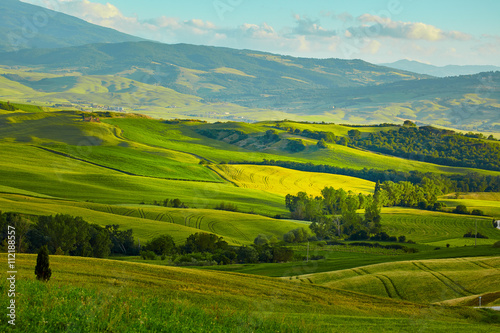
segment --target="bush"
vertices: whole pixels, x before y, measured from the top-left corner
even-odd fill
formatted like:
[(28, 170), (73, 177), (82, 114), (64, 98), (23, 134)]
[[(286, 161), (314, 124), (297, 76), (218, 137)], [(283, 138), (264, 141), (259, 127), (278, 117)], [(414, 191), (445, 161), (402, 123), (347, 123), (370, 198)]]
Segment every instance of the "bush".
[(216, 206), (215, 207), (216, 210), (220, 210), (236, 212), (238, 211), (238, 206), (232, 203), (228, 203), (222, 202)]
[(176, 247), (172, 237), (169, 235), (161, 235), (157, 237), (148, 242), (145, 247), (144, 250), (148, 251), (152, 251), (157, 255), (170, 255), (176, 252)]
[(145, 260), (154, 260), (156, 259), (156, 255), (155, 252), (149, 250), (144, 251), (144, 250), (140, 252), (140, 256)]
[(458, 214), (468, 214), (468, 211), (465, 205), (457, 205), (455, 209), (451, 212)]
[(403, 235), (398, 237), (398, 242), (403, 243), (407, 242), (406, 241), (406, 237)]
[(498, 241), (494, 243), (493, 246), (495, 248), (500, 248), (500, 241)]
[(484, 212), (482, 210), (478, 209), (474, 209), (471, 211), (471, 215), (483, 216), (484, 214)]

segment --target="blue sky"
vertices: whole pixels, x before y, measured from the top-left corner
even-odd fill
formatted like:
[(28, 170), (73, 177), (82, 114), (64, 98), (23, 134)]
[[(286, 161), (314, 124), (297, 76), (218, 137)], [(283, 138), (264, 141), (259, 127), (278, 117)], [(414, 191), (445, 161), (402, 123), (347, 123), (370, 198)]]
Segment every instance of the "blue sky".
[(441, 66), (449, 64), (488, 64), (500, 66), (500, 1), (494, 0), (438, 0), (328, 0), (174, 0), (21, 0), (26, 2), (51, 8), (86, 20), (93, 23), (113, 28), (134, 35), (167, 43), (187, 43), (252, 49), (303, 57), (330, 58), (358, 58), (375, 63), (392, 62), (401, 59), (410, 59)]

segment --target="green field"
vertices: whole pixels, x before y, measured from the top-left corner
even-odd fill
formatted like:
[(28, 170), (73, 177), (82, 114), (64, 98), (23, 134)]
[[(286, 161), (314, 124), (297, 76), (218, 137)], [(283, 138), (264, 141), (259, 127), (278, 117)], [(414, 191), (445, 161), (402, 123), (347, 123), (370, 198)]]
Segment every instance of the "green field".
[[(498, 193), (468, 193), (455, 198), (452, 193), (438, 198), (450, 209), (458, 204), (483, 210), (488, 216), (483, 217), (391, 207), (382, 209), (382, 230), (393, 236), (404, 236), (415, 243), (397, 243), (416, 250), (412, 253), (399, 250), (328, 244), (324, 241), (286, 245), (295, 251), (294, 260), (286, 263), (217, 265), (190, 269), (171, 267), (171, 259), (144, 261), (139, 257), (108, 257), (115, 260), (51, 256), (53, 276), (48, 285), (33, 281), (34, 255), (18, 255), (19, 320), (22, 331), (105, 331), (112, 332), (157, 330), (190, 331), (315, 332), (320, 331), (359, 332), (387, 332), (500, 331), (500, 319), (491, 311), (471, 309), (480, 295), (491, 305), (497, 305), (499, 252), (493, 245), (500, 240), (500, 231), (492, 226), (492, 217), (498, 216)], [(135, 240), (143, 245), (158, 235), (169, 234), (178, 246), (196, 232), (214, 233), (234, 246), (251, 245), (259, 234), (281, 239), (290, 230), (308, 227), (309, 222), (290, 220), (290, 213), (285, 206), (285, 195), (303, 191), (315, 196), (327, 185), (355, 193), (373, 194), (375, 183), (354, 177), (300, 171), (267, 165), (227, 164), (219, 162), (261, 162), (265, 159), (330, 165), (356, 169), (369, 168), (403, 171), (417, 170), (445, 174), (470, 172), (477, 170), (447, 167), (392, 157), (333, 144), (326, 149), (316, 148), (316, 140), (302, 138), (307, 146), (303, 152), (293, 153), (286, 150), (286, 139), (297, 137), (277, 129), (280, 140), (272, 144), (258, 144), (260, 136), (276, 124), (269, 122), (251, 124), (160, 121), (137, 115), (99, 114), (101, 122), (84, 122), (80, 111), (59, 111), (20, 105), (19, 110), (0, 113), (0, 211), (21, 213), (30, 216), (68, 214), (102, 226), (116, 224), (123, 230), (132, 229)], [(53, 76), (44, 89), (54, 89), (63, 84), (74, 93), (82, 94), (93, 91), (97, 94), (130, 89), (128, 81), (118, 80), (102, 87), (88, 78), (61, 78)], [(225, 131), (248, 137), (247, 143), (234, 144), (202, 135), (202, 130)], [(345, 135), (351, 127), (342, 125), (288, 123), (301, 129), (334, 131), (336, 135)], [(153, 203), (178, 198), (188, 208), (161, 207)], [(223, 202), (237, 206), (237, 213), (214, 209)], [(476, 240), (462, 236), (474, 230), (489, 238)], [(231, 68), (221, 68), (218, 74), (242, 76)], [(362, 133), (377, 131), (382, 127), (362, 127)], [(498, 172), (479, 170), (483, 174), (498, 175)], [(316, 260), (303, 261), (307, 254)]]
[[(273, 331), (294, 332), (316, 332), (320, 331), (345, 332), (420, 332), (440, 332), (444, 330), (484, 332), (500, 331), (500, 325), (490, 323), (497, 317), (491, 312), (469, 308), (425, 305), (309, 284), (299, 284), (291, 281), (231, 273), (203, 271), (191, 269), (155, 266), (97, 259), (51, 256), (52, 277), (49, 283), (42, 283), (34, 280), (35, 255), (18, 255), (16, 260), (17, 280), (16, 287), (21, 291), (16, 299), (16, 330), (33, 332), (62, 331), (122, 332), (127, 331), (167, 331), (216, 332), (239, 331), (269, 332)], [(5, 278), (0, 285), (3, 292), (8, 287)], [(8, 299), (2, 296), (0, 304), (6, 308)], [(1, 321), (2, 329), (7, 329), (7, 322)], [(7, 256), (1, 254), (3, 261)]]
[[(485, 294), (498, 291), (497, 282), (500, 278), (500, 257), (495, 257), (447, 259), (388, 263), (359, 267), (352, 269), (298, 276), (296, 280), (305, 283), (325, 286), (368, 294), (421, 303), (433, 303), (465, 297), (475, 296), (476, 300), (475, 305), (479, 304), (478, 297)], [(500, 304), (500, 297), (496, 299), (489, 299), (489, 302), (481, 302), (485, 306), (491, 306)]]

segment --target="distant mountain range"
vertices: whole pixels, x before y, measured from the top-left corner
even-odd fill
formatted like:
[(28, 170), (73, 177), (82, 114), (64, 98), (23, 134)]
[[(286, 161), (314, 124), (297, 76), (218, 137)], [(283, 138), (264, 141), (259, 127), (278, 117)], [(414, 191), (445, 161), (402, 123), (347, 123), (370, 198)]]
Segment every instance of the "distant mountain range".
[(446, 77), (453, 76), (477, 74), (483, 72), (500, 71), (500, 67), (496, 66), (482, 65), (467, 65), (463, 66), (453, 65), (449, 65), (440, 67), (423, 63), (416, 61), (408, 60), (404, 59), (391, 63), (380, 64), (381, 66), (385, 66), (398, 69), (437, 77)]
[[(409, 61), (402, 61), (382, 66), (358, 60), (299, 58), (256, 51), (183, 44), (173, 45), (147, 41), (85, 22), (76, 18), (13, 0), (1, 0), (0, 11), (4, 14), (0, 26), (0, 51), (12, 50), (0, 53), (0, 99), (21, 101), (31, 103), (42, 102), (46, 105), (72, 103), (83, 105), (97, 104), (120, 107), (162, 118), (175, 117), (247, 121), (283, 119), (306, 120), (361, 124), (402, 121), (408, 119), (422, 123), (439, 125), (470, 130), (477, 129), (500, 131), (500, 72), (441, 78), (435, 76), (448, 76), (479, 71), (493, 71), (499, 68), (492, 66), (455, 66), (437, 67)], [(26, 26), (33, 17), (45, 17), (49, 18), (46, 24), (37, 23), (36, 33), (27, 33)], [(13, 51), (12, 36), (21, 36), (22, 49)]]
[(0, 7), (1, 18), (0, 23), (0, 52), (13, 51), (34, 48), (56, 48), (94, 43), (110, 43), (130, 41), (140, 41), (144, 39), (122, 33), (115, 30), (95, 25), (74, 17), (37, 6), (26, 3), (16, 0), (0, 0)]
[(298, 58), (255, 51), (184, 44), (171, 45), (152, 42), (126, 42), (122, 43), (93, 44), (57, 49), (34, 49), (0, 54), (0, 64), (10, 66), (35, 66), (47, 72), (76, 71), (85, 75), (116, 75), (145, 83), (164, 86), (185, 93), (194, 94), (204, 98), (236, 101), (242, 99), (261, 98), (262, 95), (272, 96), (284, 94), (288, 91), (298, 89), (316, 89), (367, 86), (409, 80), (428, 78), (428, 76), (376, 65), (360, 60)]

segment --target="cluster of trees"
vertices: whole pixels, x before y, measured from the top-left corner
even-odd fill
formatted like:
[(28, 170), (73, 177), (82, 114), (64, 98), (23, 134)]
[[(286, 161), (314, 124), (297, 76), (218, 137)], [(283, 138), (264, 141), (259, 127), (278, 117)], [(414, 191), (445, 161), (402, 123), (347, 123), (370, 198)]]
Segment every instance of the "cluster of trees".
[(258, 235), (251, 246), (230, 246), (223, 238), (213, 234), (200, 232), (190, 235), (182, 245), (176, 246), (171, 236), (167, 235), (162, 235), (153, 239), (144, 246), (141, 255), (144, 259), (153, 259), (160, 255), (164, 260), (166, 256), (171, 256), (174, 262), (180, 264), (190, 263), (203, 264), (203, 262), (212, 262), (216, 264), (222, 265), (238, 263), (285, 262), (292, 260), (294, 255), (293, 250), (285, 247), (274, 237), (270, 237), (263, 235)]
[[(381, 227), (380, 223), (381, 219), (380, 212), (380, 199), (378, 194), (366, 196), (362, 194), (357, 195), (350, 192), (346, 192), (342, 189), (335, 189), (332, 187), (326, 187), (321, 191), (322, 195), (314, 197), (304, 192), (300, 192), (296, 195), (288, 194), (285, 198), (286, 207), (290, 210), (293, 219), (306, 220), (312, 221), (310, 228), (316, 235), (320, 239), (330, 239), (336, 237), (347, 237), (361, 230), (363, 230), (370, 234), (374, 234), (380, 232)], [(364, 218), (357, 214), (357, 209), (365, 209)]]
[(8, 225), (14, 226), (16, 230), (16, 252), (37, 253), (41, 247), (46, 246), (49, 252), (53, 253), (78, 256), (104, 258), (112, 253), (133, 254), (138, 254), (138, 248), (134, 241), (131, 229), (125, 231), (119, 230), (118, 225), (109, 225), (104, 228), (95, 224), (89, 224), (80, 217), (60, 214), (53, 216), (25, 216), (15, 213), (0, 213), (0, 226), (2, 243), (6, 241)]
[(221, 202), (215, 206), (215, 210), (220, 210), (236, 212), (238, 211), (238, 206), (235, 204), (231, 203)]
[[(181, 208), (188, 208), (187, 204), (183, 202), (179, 199), (178, 198), (172, 199), (168, 199), (168, 198), (161, 201), (158, 201), (154, 200), (152, 204), (153, 205), (166, 207)], [(141, 204), (145, 204), (145, 202), (141, 202)]]
[(469, 211), (465, 205), (461, 204), (459, 205), (457, 205), (455, 209), (453, 209), (452, 213), (459, 214), (468, 214), (472, 215), (483, 216), (484, 214), (484, 212), (482, 210), (478, 209), (473, 209), (470, 213)]
[(236, 162), (232, 161), (228, 164), (244, 164), (267, 165), (278, 166), (295, 170), (335, 174), (351, 176), (376, 182), (390, 181), (395, 182), (407, 181), (413, 184), (419, 184), (425, 181), (432, 181), (443, 193), (460, 192), (500, 192), (500, 176), (483, 175), (473, 172), (469, 172), (465, 174), (441, 175), (433, 173), (425, 173), (417, 171), (404, 172), (393, 170), (383, 170), (363, 168), (359, 170), (339, 167), (321, 164), (305, 163), (291, 161), (269, 160), (265, 159), (261, 162), (251, 161)]
[(467, 233), (462, 236), (465, 238), (477, 238), (488, 239), (488, 237), (479, 233), (473, 233), (472, 231), (468, 231)]
[(441, 187), (431, 180), (425, 177), (421, 183), (415, 185), (408, 181), (404, 181), (397, 183), (386, 181), (381, 184), (377, 181), (375, 189), (375, 193), (379, 195), (380, 204), (387, 207), (396, 206), (408, 207), (432, 210), (440, 210), (443, 206), (443, 204), (437, 202), (437, 197), (443, 194)]
[(286, 149), (292, 153), (296, 153), (304, 150), (306, 147), (302, 139), (287, 139)]
[(382, 131), (374, 133), (369, 133), (367, 137), (363, 138), (355, 133), (349, 133), (349, 144), (353, 146), (409, 159), (418, 160), (444, 165), (478, 168), (490, 170), (500, 170), (500, 146), (486, 142), (475, 135), (465, 135), (457, 133), (453, 131), (434, 128), (430, 126), (423, 126), (418, 128), (414, 126), (403, 126), (396, 130)]

